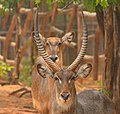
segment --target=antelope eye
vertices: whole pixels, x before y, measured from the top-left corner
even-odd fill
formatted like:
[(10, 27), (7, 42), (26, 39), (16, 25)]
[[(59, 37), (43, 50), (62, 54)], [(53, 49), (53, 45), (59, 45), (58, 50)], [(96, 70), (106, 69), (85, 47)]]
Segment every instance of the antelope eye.
[(54, 77), (55, 80), (59, 80), (59, 78), (58, 77)]
[(72, 79), (74, 82), (75, 78), (76, 77), (71, 77), (69, 81), (67, 82), (70, 83), (71, 83)]
[(54, 79), (60, 83), (58, 84), (62, 84), (62, 81), (58, 78), (60, 77), (55, 76)]
[(71, 80), (75, 80), (75, 77), (71, 77)]
[(59, 46), (63, 43), (59, 42), (58, 45)]
[(46, 45), (49, 45), (49, 42), (46, 42)]

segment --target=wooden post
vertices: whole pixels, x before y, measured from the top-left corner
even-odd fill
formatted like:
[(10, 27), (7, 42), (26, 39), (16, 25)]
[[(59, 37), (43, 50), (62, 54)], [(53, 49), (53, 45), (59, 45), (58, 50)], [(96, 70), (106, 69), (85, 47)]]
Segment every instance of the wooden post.
[[(73, 10), (68, 10), (71, 11), (66, 14), (70, 14), (69, 17), (70, 15), (69, 23), (67, 25), (66, 29), (66, 33), (71, 31), (75, 18), (76, 20), (77, 10), (77, 5), (73, 5), (75, 6), (71, 9)], [(70, 54), (70, 50), (67, 46), (65, 49), (65, 52), (68, 53), (63, 55), (66, 57), (63, 57), (68, 59), (63, 60), (67, 63), (65, 64), (68, 65), (72, 63), (73, 62), (69, 59), (71, 59), (69, 55), (70, 55), (69, 52)]]
[(27, 13), (27, 17), (24, 24), (24, 28), (22, 32), (22, 36), (25, 37), (30, 24), (30, 23), (32, 16), (32, 12), (31, 11)]
[(48, 32), (48, 36), (50, 36), (51, 35), (52, 27), (53, 26), (55, 22), (55, 18), (57, 13), (57, 4), (54, 4), (54, 7), (52, 12), (51, 21), (50, 28)]
[(46, 30), (45, 32), (47, 24), (49, 16), (47, 15), (46, 14), (43, 18), (43, 20), (41, 30), (42, 35), (45, 36)]
[(12, 17), (12, 21), (9, 29), (8, 32), (6, 39), (5, 39), (3, 51), (4, 61), (6, 61), (7, 57), (8, 46), (10, 41), (12, 37), (12, 34), (14, 30), (16, 23), (15, 24), (16, 20), (16, 14)]
[(94, 40), (94, 45), (93, 52), (94, 56), (93, 63), (93, 80), (98, 80), (98, 75), (99, 61), (99, 41), (100, 31), (99, 26), (97, 26)]
[(29, 47), (30, 47), (31, 43), (31, 39), (30, 36), (28, 40), (21, 49), (20, 58), (21, 60), (22, 58), (26, 52)]
[(7, 11), (3, 20), (3, 24), (2, 25), (3, 29), (5, 29), (10, 15), (9, 11)]
[(67, 28), (66, 33), (71, 31), (73, 23), (74, 23), (74, 20), (76, 16), (77, 12), (77, 5), (74, 5), (73, 10), (71, 12), (70, 20), (67, 26)]

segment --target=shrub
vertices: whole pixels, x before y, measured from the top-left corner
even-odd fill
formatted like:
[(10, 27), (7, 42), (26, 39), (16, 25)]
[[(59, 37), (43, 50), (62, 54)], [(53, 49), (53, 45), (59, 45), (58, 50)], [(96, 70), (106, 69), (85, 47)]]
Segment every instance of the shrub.
[(4, 79), (8, 79), (9, 72), (11, 72), (11, 71), (14, 67), (2, 61), (0, 61), (0, 77), (2, 77)]
[(25, 84), (28, 84), (26, 85), (31, 86), (31, 79), (32, 81), (31, 73), (32, 69), (30, 63), (30, 59), (26, 59), (26, 57), (22, 62), (23, 67), (20, 73), (20, 81)]

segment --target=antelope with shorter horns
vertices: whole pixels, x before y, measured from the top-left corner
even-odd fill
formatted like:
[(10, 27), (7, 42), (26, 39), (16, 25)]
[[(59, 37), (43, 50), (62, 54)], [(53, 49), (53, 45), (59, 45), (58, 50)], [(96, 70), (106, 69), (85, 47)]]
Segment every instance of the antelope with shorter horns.
[[(76, 79), (79, 77), (85, 77), (90, 73), (91, 69), (92, 69), (90, 64), (86, 64), (80, 67), (80, 64), (86, 52), (87, 45), (88, 39), (86, 26), (84, 20), (83, 22), (83, 40), (81, 49), (77, 57), (73, 63), (65, 70), (62, 69), (56, 64), (51, 60), (45, 51), (41, 41), (39, 37), (40, 37), (40, 34), (37, 32), (35, 32), (34, 36), (39, 52), (40, 50), (41, 55), (42, 56), (38, 58), (32, 72), (32, 90), (33, 106), (39, 110), (41, 114), (80, 114), (76, 111), (78, 110), (77, 106), (78, 106), (76, 91), (74, 85), (74, 79)], [(60, 88), (60, 95), (58, 91), (60, 86), (61, 90)], [(69, 83), (71, 88), (70, 90), (69, 88)], [(89, 114), (87, 113), (82, 113), (85, 114)], [(106, 114), (108, 113), (104, 113), (102, 114)], [(59, 86), (57, 85), (62, 84)], [(75, 97), (72, 96), (76, 95), (75, 96)], [(81, 110), (83, 110), (82, 107)], [(76, 106), (75, 108), (74, 105)], [(73, 107), (71, 108), (72, 105)]]

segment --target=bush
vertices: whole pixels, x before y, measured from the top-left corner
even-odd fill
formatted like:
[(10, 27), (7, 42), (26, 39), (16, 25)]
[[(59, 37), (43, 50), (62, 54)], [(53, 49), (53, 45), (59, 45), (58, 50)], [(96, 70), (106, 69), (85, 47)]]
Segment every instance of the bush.
[(23, 64), (23, 67), (20, 73), (20, 81), (23, 83), (29, 85), (27, 86), (31, 86), (31, 82), (32, 78), (31, 75), (32, 69), (30, 63), (30, 59), (26, 59), (26, 57), (23, 61), (22, 64), (23, 62), (22, 66)]
[(2, 77), (4, 79), (8, 79), (9, 72), (11, 72), (11, 71), (14, 67), (2, 61), (0, 61), (0, 77)]

